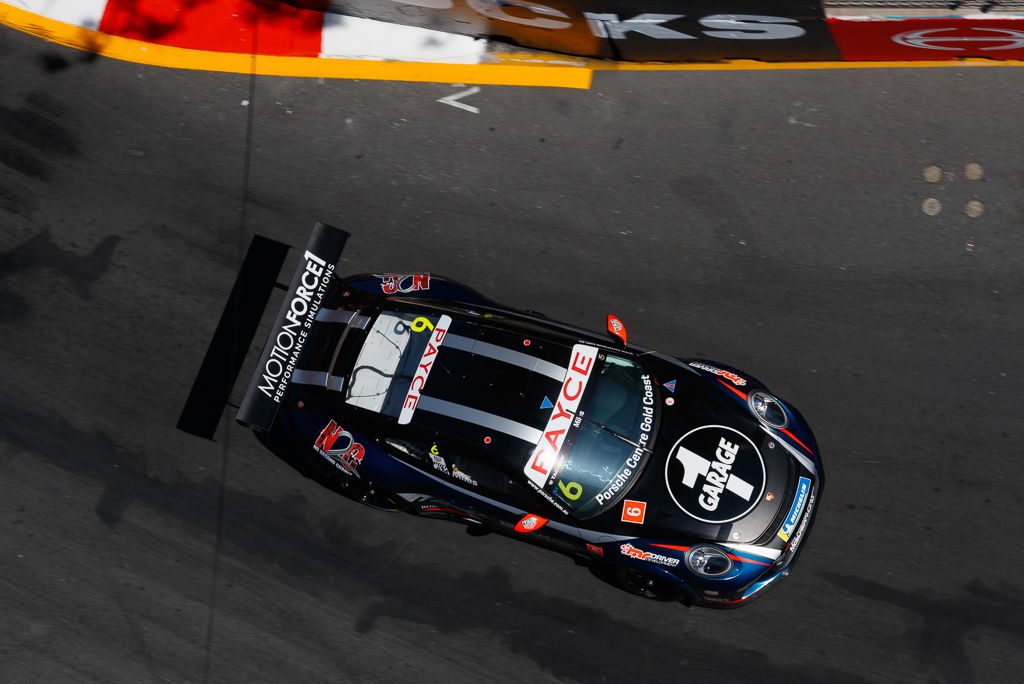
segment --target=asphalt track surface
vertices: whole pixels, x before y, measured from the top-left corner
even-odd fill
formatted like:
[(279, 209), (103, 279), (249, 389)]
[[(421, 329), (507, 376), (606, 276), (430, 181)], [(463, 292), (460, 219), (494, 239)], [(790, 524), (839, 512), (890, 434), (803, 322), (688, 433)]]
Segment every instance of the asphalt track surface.
[[(488, 87), (465, 99), (479, 114), (436, 102), (463, 89), (453, 85), (291, 79), (170, 70), (94, 58), (3, 28), (0, 41), (0, 321), (3, 333), (0, 470), (0, 681), (7, 682), (525, 682), (1008, 682), (1020, 675), (1024, 634), (1020, 385), (1024, 320), (1024, 70), (999, 68), (598, 74), (591, 90)], [(634, 341), (669, 352), (710, 357), (748, 370), (803, 409), (821, 442), (828, 480), (816, 528), (792, 577), (753, 605), (728, 613), (649, 603), (606, 586), (561, 557), (496, 536), (470, 538), (458, 525), (377, 512), (340, 498), (297, 475), (226, 418), (214, 443), (177, 432), (174, 425), (251, 233), (301, 244), (317, 219), (352, 231), (342, 272), (430, 270), (465, 281), (508, 303), (598, 329), (609, 311), (623, 318)], [(960, 210), (969, 199), (984, 203), (984, 215), (971, 219)], [(967, 163), (982, 164), (984, 180), (965, 180)], [(940, 200), (941, 214), (922, 213), (925, 198)], [(931, 164), (945, 172), (934, 184), (921, 176)]]

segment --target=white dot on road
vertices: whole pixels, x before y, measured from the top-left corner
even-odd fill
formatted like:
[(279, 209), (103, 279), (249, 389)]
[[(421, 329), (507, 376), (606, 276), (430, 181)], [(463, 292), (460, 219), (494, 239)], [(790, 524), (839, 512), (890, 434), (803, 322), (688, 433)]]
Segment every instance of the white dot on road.
[(972, 218), (976, 218), (982, 216), (984, 213), (984, 207), (983, 203), (977, 200), (970, 200), (965, 205), (963, 209), (964, 214)]
[(934, 216), (940, 214), (942, 207), (941, 203), (938, 199), (932, 198), (927, 198), (922, 202), (921, 207), (922, 212), (929, 216)]
[(965, 177), (971, 181), (982, 180), (984, 173), (982, 166), (976, 163), (970, 163), (965, 166)]
[(940, 181), (942, 177), (942, 171), (940, 167), (932, 165), (925, 168), (922, 174), (925, 181), (931, 183), (936, 183)]

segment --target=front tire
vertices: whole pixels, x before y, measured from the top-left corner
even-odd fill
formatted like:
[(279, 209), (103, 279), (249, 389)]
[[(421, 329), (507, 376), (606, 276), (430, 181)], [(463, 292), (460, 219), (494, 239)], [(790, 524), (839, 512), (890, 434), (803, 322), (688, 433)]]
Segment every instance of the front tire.
[(684, 595), (682, 591), (666, 579), (635, 568), (622, 566), (615, 568), (611, 574), (614, 582), (618, 587), (628, 592), (646, 599), (662, 602), (670, 602), (684, 600)]

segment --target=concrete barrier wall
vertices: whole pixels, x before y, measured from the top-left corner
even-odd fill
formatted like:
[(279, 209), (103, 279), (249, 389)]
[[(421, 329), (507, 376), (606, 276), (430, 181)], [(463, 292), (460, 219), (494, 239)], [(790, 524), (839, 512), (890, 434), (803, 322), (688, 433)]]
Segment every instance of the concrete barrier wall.
[[(943, 0), (824, 0), (746, 0), (201, 0), (0, 0), (0, 11), (30, 18), (10, 21), (31, 28), (33, 15), (144, 43), (224, 54), (347, 58), (472, 63), (483, 61), (485, 52), (507, 52), (503, 44), (584, 57), (634, 62), (712, 62), (731, 59), (826, 62), (839, 60), (932, 61), (980, 58), (999, 60), (1024, 60), (1024, 0), (966, 0), (954, 11), (930, 5)], [(67, 41), (97, 52), (96, 36)], [(483, 37), (497, 41), (490, 49)], [(193, 68), (204, 68), (196, 56)], [(39, 28), (41, 36), (53, 32)]]

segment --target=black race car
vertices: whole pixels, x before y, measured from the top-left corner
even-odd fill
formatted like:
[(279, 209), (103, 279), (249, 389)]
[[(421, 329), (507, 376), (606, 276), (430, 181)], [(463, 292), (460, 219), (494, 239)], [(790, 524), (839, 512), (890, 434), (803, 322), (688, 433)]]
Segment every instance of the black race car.
[[(754, 377), (715, 361), (675, 358), (627, 343), (625, 327), (609, 315), (607, 337), (553, 321), (536, 312), (511, 310), (456, 282), (430, 274), (369, 274), (340, 278), (333, 273), (348, 234), (318, 223), (296, 271), (236, 416), (265, 446), (309, 476), (369, 506), (464, 523), (472, 534), (501, 533), (562, 552), (591, 567), (596, 575), (640, 596), (712, 607), (743, 606), (790, 572), (820, 504), (823, 471), (815, 438), (797, 409), (774, 396)], [(283, 260), (283, 245), (259, 238), (254, 242), (178, 427), (210, 438), (270, 293), (263, 272), (277, 274)]]

